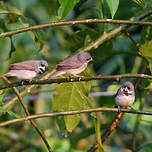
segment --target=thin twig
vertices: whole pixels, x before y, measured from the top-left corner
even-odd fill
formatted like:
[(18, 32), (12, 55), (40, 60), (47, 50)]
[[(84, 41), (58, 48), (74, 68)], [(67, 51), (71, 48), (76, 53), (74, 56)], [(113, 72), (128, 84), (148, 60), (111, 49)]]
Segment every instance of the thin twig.
[(148, 79), (152, 79), (152, 76), (151, 75), (143, 74), (134, 74), (128, 73), (130, 74), (126, 74), (112, 75), (102, 75), (86, 77), (72, 77), (71, 79), (65, 78), (52, 79), (48, 80), (49, 79), (45, 80), (40, 80), (26, 81), (28, 80), (18, 82), (14, 82), (10, 84), (0, 85), (0, 90), (8, 88), (21, 86), (26, 85), (37, 85), (35, 84), (39, 85), (50, 84), (56, 83), (61, 84), (59, 83), (64, 83), (79, 82), (84, 81), (101, 80), (114, 80), (119, 81), (120, 79), (127, 78), (137, 78)]
[(78, 52), (89, 51), (93, 49), (97, 49), (100, 45), (109, 40), (113, 38), (117, 35), (121, 33), (119, 32), (121, 32), (126, 28), (128, 27), (124, 25), (125, 26), (120, 26), (116, 28), (115, 28), (112, 30), (108, 32), (103, 33), (100, 37), (99, 35), (99, 38), (91, 43), (88, 44), (88, 45), (81, 48), (76, 51)]
[(148, 25), (152, 25), (152, 22), (146, 21), (147, 22), (143, 21), (137, 21), (125, 20), (121, 20), (105, 19), (87, 19), (83, 20), (69, 21), (55, 22), (44, 24), (32, 26), (31, 27), (21, 28), (16, 30), (3, 33), (0, 34), (0, 38), (9, 37), (16, 34), (24, 32), (31, 31), (35, 30), (42, 29), (50, 27), (62, 26), (73, 25), (80, 24), (84, 24), (101, 23), (108, 23), (119, 24), (136, 25), (141, 25), (139, 26)]
[[(34, 120), (30, 120), (31, 123), (33, 127), (34, 127), (41, 137), (47, 148), (49, 152), (52, 152), (52, 150), (46, 139), (41, 131), (38, 127), (36, 123), (35, 124)], [(19, 92), (16, 87), (12, 87), (12, 88), (16, 94), (18, 98), (18, 99), (20, 102), (27, 116), (30, 116), (30, 114), (25, 104), (24, 103), (24, 102)], [(11, 84), (11, 83), (6, 77), (2, 76), (2, 79), (9, 84)]]
[[(8, 125), (17, 123), (22, 122), (33, 119), (43, 118), (48, 117), (54, 117), (61, 116), (70, 115), (74, 115), (83, 113), (98, 112), (116, 112), (120, 111), (116, 108), (109, 108), (105, 107), (102, 107), (98, 108), (93, 108), (81, 110), (76, 110), (70, 111), (60, 112), (44, 113), (37, 114), (24, 117), (20, 118), (15, 118), (17, 119), (10, 120), (0, 123), (0, 127)], [(133, 109), (121, 109), (120, 112), (123, 112), (132, 114), (136, 114), (151, 115), (152, 117), (152, 112), (150, 111), (133, 110), (131, 110)]]
[[(15, 96), (13, 97), (9, 100), (5, 103), (7, 104), (2, 105), (4, 106), (1, 107), (7, 110), (11, 109), (18, 101), (18, 98)], [(38, 86), (36, 85), (32, 85), (34, 86), (30, 86), (26, 87), (26, 90), (25, 88), (21, 89), (20, 94), (22, 97), (26, 96), (28, 94), (34, 89)], [(39, 80), (49, 79), (48, 78), (50, 77), (51, 73), (44, 73), (43, 77), (39, 78)], [(2, 115), (1, 112), (0, 115)]]

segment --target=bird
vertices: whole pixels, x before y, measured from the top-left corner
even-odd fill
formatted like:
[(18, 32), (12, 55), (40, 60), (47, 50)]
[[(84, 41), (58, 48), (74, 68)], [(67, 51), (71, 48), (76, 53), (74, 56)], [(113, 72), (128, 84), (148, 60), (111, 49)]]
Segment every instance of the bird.
[(116, 94), (115, 100), (117, 107), (118, 105), (118, 109), (120, 112), (120, 107), (125, 107), (129, 106), (129, 107), (134, 103), (135, 99), (135, 92), (134, 85), (129, 81), (125, 81), (127, 82), (124, 82), (120, 88), (118, 90)]
[(29, 60), (25, 61), (16, 63), (10, 65), (9, 71), (5, 74), (4, 74), (0, 76), (11, 77), (15, 77), (22, 80), (31, 80), (36, 77), (40, 75), (41, 74), (42, 74), (47, 70), (48, 66), (48, 65), (47, 61), (43, 60)]
[(76, 54), (67, 58), (58, 64), (56, 66), (56, 71), (51, 75), (49, 79), (65, 74), (72, 75), (76, 75), (80, 73), (86, 69), (88, 65), (89, 62), (94, 60), (92, 58), (90, 54), (91, 53), (85, 52), (81, 52), (83, 53)]

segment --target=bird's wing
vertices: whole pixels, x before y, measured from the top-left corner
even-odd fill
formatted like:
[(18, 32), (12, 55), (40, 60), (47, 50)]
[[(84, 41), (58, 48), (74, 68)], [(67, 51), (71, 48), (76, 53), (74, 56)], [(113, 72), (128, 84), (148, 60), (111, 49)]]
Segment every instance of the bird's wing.
[(11, 64), (9, 70), (25, 70), (36, 71), (37, 61), (33, 60), (29, 60), (27, 61), (21, 62), (19, 63)]
[(79, 60), (79, 56), (78, 55), (74, 55), (74, 56), (69, 57), (58, 64), (57, 65), (56, 69), (59, 70), (65, 70), (72, 69), (76, 69), (81, 67), (83, 63)]
[(117, 96), (120, 91), (121, 87), (120, 87), (115, 95), (115, 98)]

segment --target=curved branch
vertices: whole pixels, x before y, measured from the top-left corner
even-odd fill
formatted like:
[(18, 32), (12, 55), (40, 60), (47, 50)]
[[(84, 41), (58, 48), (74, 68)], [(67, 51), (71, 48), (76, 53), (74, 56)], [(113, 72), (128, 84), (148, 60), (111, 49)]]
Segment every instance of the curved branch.
[[(28, 116), (24, 117), (11, 120), (10, 120), (0, 123), (0, 127), (8, 125), (17, 123), (33, 119), (35, 119), (49, 117), (63, 116), (68, 115), (72, 115), (84, 113), (97, 112), (118, 112), (120, 111), (116, 108), (109, 108), (104, 107), (100, 108), (95, 108), (80, 110), (67, 111), (63, 112), (58, 112), (46, 113), (42, 113)], [(132, 109), (130, 110), (131, 109), (121, 109), (120, 112), (122, 112), (134, 114), (152, 115), (152, 112), (150, 111), (133, 110)]]
[(152, 22), (138, 21), (125, 20), (121, 20), (105, 19), (86, 19), (84, 20), (68, 21), (56, 22), (44, 24), (32, 26), (31, 27), (21, 28), (16, 30), (3, 33), (0, 34), (0, 38), (8, 37), (19, 33), (30, 31), (41, 29), (47, 28), (49, 27), (64, 26), (70, 25), (83, 24), (101, 23), (107, 23), (120, 24), (135, 25), (142, 25), (140, 26), (147, 25), (152, 25)]
[[(36, 130), (42, 139), (47, 148), (49, 152), (52, 152), (52, 150), (50, 146), (42, 132), (38, 127), (36, 123), (35, 124), (34, 120), (30, 120), (30, 121), (32, 125)], [(25, 104), (24, 103), (24, 102), (17, 88), (16, 87), (12, 87), (13, 90), (18, 98), (18, 99), (22, 106), (26, 114), (26, 116), (30, 116), (30, 114)], [(2, 79), (8, 83), (9, 85), (11, 83), (6, 77), (2, 76)]]
[(10, 84), (0, 85), (0, 90), (8, 88), (20, 86), (27, 85), (40, 85), (49, 84), (58, 83), (58, 84), (62, 83), (79, 82), (84, 81), (101, 80), (117, 80), (117, 81), (123, 78), (137, 78), (148, 79), (152, 79), (152, 76), (151, 75), (143, 74), (122, 74), (118, 75), (102, 75), (86, 77), (73, 77), (69, 79), (70, 78), (64, 78), (54, 79), (40, 80), (26, 81), (28, 80), (18, 82), (14, 82)]
[[(7, 103), (3, 105), (3, 108), (8, 110), (12, 108), (18, 101), (18, 99), (15, 95), (15, 97), (13, 97), (9, 100), (6, 102)], [(24, 88), (20, 91), (20, 95), (23, 97), (27, 95), (27, 94), (31, 92), (31, 90), (35, 89), (37, 86), (35, 85), (30, 86), (26, 87), (26, 89)], [(41, 79), (40, 77), (40, 80), (47, 79), (49, 78), (51, 74), (49, 73), (45, 73)]]

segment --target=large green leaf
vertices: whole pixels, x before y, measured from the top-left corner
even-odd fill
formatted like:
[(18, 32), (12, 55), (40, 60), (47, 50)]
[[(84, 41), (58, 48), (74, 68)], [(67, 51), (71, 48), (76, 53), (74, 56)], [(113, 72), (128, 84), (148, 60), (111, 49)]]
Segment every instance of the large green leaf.
[(38, 51), (42, 50), (43, 47), (45, 43), (45, 37), (43, 31), (34, 31), (33, 34), (34, 34), (35, 42), (38, 42), (40, 46), (39, 45)]
[[(70, 83), (66, 83), (60, 84), (55, 85), (55, 90), (57, 93), (53, 95), (53, 110), (56, 111), (64, 111), (77, 110), (84, 109), (84, 107), (90, 99), (89, 100), (88, 96), (87, 96), (89, 92), (91, 87), (90, 82), (74, 82)], [(68, 116), (64, 116), (64, 118), (67, 130), (70, 132), (77, 126), (80, 121), (80, 115), (72, 115)]]
[(82, 30), (74, 32), (68, 36), (69, 37), (65, 40), (66, 44), (65, 42), (66, 47), (73, 51), (74, 53), (75, 51), (76, 50), (87, 45), (98, 38), (103, 32), (102, 30), (91, 29), (91, 28), (86, 27)]
[(143, 144), (143, 145), (139, 151), (140, 152), (151, 152), (152, 148), (152, 143), (145, 143), (147, 144)]
[(111, 14), (112, 18), (113, 18), (118, 8), (119, 4), (119, 0), (106, 0), (108, 4)]
[(18, 9), (15, 7), (8, 5), (5, 3), (1, 1), (0, 4), (0, 14), (14, 14), (15, 15), (24, 16), (22, 12)]
[(141, 44), (143, 44), (148, 41), (152, 40), (152, 35), (151, 37), (152, 33), (152, 26), (145, 26), (142, 28), (141, 37)]
[(144, 56), (148, 58), (152, 58), (152, 40), (145, 43), (146, 44), (141, 45), (140, 49), (140, 53)]
[(141, 44), (140, 50), (140, 54), (146, 58), (149, 63), (149, 65), (151, 73), (152, 73), (152, 40), (150, 41), (148, 41), (142, 45)]
[(58, 0), (60, 4), (60, 6), (58, 10), (58, 16), (61, 18), (59, 19), (64, 19), (67, 15), (74, 7), (80, 0)]

